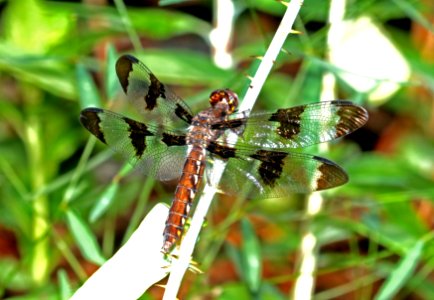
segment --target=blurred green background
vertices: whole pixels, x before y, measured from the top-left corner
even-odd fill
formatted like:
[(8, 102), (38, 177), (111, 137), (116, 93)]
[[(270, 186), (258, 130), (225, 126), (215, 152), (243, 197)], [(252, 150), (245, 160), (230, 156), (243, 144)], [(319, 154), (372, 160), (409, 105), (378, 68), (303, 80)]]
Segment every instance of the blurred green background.
[[(121, 53), (135, 53), (164, 82), (185, 99), (195, 112), (206, 107), (208, 94), (215, 89), (227, 86), (242, 94), (258, 61), (253, 57), (263, 55), (285, 11), (285, 6), (275, 1), (235, 1), (236, 14), (229, 52), (235, 64), (226, 70), (217, 67), (212, 58), (213, 48), (208, 39), (216, 18), (217, 1), (76, 1), (2, 0), (0, 7), (0, 299), (65, 299), (122, 245), (153, 205), (160, 201), (170, 202), (175, 185), (159, 183), (130, 170), (121, 159), (91, 137), (78, 121), (80, 110), (89, 105), (106, 108), (129, 115), (135, 112), (123, 101), (113, 65)], [(332, 1), (305, 0), (294, 28), (302, 33), (290, 35), (261, 93), (255, 109), (267, 110), (320, 100), (324, 73), (330, 72), (337, 81), (337, 98), (352, 100), (370, 110), (370, 120), (366, 126), (343, 140), (331, 143), (327, 153), (321, 155), (334, 160), (349, 173), (349, 184), (324, 194), (325, 208), (312, 219), (304, 213), (305, 197), (289, 195), (287, 200), (238, 202), (226, 196), (215, 201), (194, 256), (204, 274), (187, 274), (181, 298), (249, 299), (253, 298), (282, 299), (290, 297), (299, 273), (300, 241), (307, 227), (318, 236), (316, 284), (313, 292), (316, 299), (434, 299), (434, 184), (434, 40), (433, 31), (434, 7), (431, 1), (363, 0), (349, 1), (345, 9), (345, 26), (337, 27), (337, 35), (349, 39), (330, 39), (328, 17)], [(143, 295), (143, 299), (161, 298), (162, 289), (157, 287)], [(248, 264), (259, 260), (259, 266)]]

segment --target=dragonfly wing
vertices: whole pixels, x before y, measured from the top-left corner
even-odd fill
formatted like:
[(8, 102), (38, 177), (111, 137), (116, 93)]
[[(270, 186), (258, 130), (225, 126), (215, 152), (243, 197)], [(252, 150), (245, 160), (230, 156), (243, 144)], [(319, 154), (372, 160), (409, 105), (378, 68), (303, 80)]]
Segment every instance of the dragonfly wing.
[(186, 152), (185, 139), (185, 135), (164, 131), (158, 127), (154, 127), (128, 118), (110, 111), (97, 108), (87, 108), (81, 112), (80, 120), (84, 127), (88, 130), (101, 141), (123, 156), (134, 166), (140, 169), (144, 174), (152, 176), (162, 181), (166, 181), (178, 178), (181, 174)]
[[(342, 168), (333, 162), (321, 157), (313, 155), (285, 151), (257, 150), (238, 148), (233, 148), (212, 142), (208, 150), (212, 153), (214, 158), (229, 160), (218, 189), (231, 194), (241, 191), (248, 191), (249, 198), (282, 197), (286, 197), (291, 193), (305, 193), (323, 190), (339, 186), (348, 181), (348, 176)], [(208, 173), (208, 177), (213, 176)], [(212, 160), (209, 164), (213, 164)]]
[(212, 129), (228, 130), (243, 132), (237, 142), (237, 147), (253, 147), (271, 149), (278, 149), (299, 148), (329, 141), (347, 135), (365, 124), (368, 118), (368, 114), (364, 108), (356, 105), (348, 101), (334, 100), (336, 101), (320, 102), (283, 109), (279, 109), (273, 113), (259, 113), (253, 114), (246, 118), (244, 116), (244, 112), (239, 113), (226, 119), (220, 120), (213, 124)]
[(128, 99), (133, 105), (144, 117), (147, 122), (154, 121), (176, 129), (181, 125), (190, 124), (193, 117), (191, 110), (185, 102), (160, 81), (157, 78), (146, 66), (136, 58), (130, 55), (123, 55), (118, 60), (116, 64), (116, 73), (123, 89)]

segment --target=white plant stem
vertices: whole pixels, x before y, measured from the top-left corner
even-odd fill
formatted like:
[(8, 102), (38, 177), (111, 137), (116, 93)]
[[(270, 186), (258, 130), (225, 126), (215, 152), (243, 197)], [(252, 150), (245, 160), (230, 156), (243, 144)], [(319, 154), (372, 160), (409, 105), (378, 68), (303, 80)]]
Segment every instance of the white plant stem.
[[(209, 208), (216, 191), (211, 185), (206, 185), (197, 205), (188, 230), (180, 246), (179, 257), (173, 260), (170, 276), (168, 281), (163, 299), (167, 300), (175, 299), (182, 281), (184, 275), (189, 266), (196, 241)], [(288, 4), (287, 9), (271, 43), (261, 62), (248, 90), (239, 109), (241, 111), (251, 110), (268, 75), (288, 35), (291, 33), (292, 27), (301, 7), (303, 1), (299, 0), (293, 0)], [(222, 161), (217, 161), (214, 166), (211, 179), (214, 183), (219, 181), (224, 171), (225, 165)]]

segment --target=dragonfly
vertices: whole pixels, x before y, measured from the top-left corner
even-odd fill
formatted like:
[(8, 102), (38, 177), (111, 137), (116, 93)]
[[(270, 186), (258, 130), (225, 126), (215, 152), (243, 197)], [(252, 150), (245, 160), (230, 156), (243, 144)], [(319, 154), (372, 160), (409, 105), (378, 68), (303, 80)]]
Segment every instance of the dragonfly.
[[(123, 156), (146, 175), (165, 181), (178, 180), (164, 230), (162, 252), (169, 253), (179, 243), (194, 200), (198, 192), (208, 180), (210, 167), (219, 159), (228, 163), (217, 189), (226, 192), (248, 191), (246, 197), (256, 198), (287, 197), (291, 193), (309, 193), (339, 186), (349, 181), (346, 172), (336, 163), (318, 156), (291, 150), (333, 140), (346, 135), (363, 126), (368, 121), (368, 113), (364, 108), (344, 100), (320, 102), (280, 109), (270, 112), (259, 112), (237, 111), (238, 95), (229, 89), (214, 90), (209, 97), (210, 107), (194, 115), (187, 104), (158, 79), (145, 65), (132, 55), (123, 55), (116, 61), (116, 71), (120, 84), (128, 99), (143, 117), (143, 123), (102, 108), (88, 107), (81, 111), (80, 118), (81, 124), (98, 139)], [(235, 141), (228, 138), (232, 132), (240, 137)]]

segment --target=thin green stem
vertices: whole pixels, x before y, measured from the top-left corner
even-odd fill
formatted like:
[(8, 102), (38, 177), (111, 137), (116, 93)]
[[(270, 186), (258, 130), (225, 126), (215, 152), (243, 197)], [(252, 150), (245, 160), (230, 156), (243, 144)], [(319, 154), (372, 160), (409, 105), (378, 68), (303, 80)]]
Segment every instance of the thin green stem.
[(74, 192), (77, 186), (78, 180), (79, 180), (87, 165), (87, 163), (94, 147), (96, 139), (94, 138), (90, 138), (87, 142), (85, 148), (78, 164), (77, 167), (71, 177), (71, 179), (67, 188), (63, 196), (62, 202), (62, 205), (67, 205), (71, 200), (73, 198)]
[(114, 3), (121, 17), (122, 22), (124, 25), (127, 32), (132, 43), (134, 48), (138, 51), (142, 49), (140, 39), (132, 24), (128, 14), (127, 8), (122, 0), (114, 0)]
[(80, 263), (74, 255), (73, 253), (63, 239), (57, 232), (53, 231), (54, 240), (57, 247), (71, 267), (75, 273), (79, 278), (81, 281), (85, 281), (87, 279), (87, 275), (85, 271), (82, 267)]
[[(27, 85), (23, 85), (24, 96), (28, 104), (26, 127), (24, 131), (25, 135), (24, 141), (29, 163), (29, 172), (31, 180), (31, 190), (36, 191), (45, 184), (46, 178), (46, 162), (44, 162), (44, 155), (43, 138), (41, 126), (42, 122), (32, 109), (39, 105), (42, 96), (37, 89)], [(46, 196), (40, 196), (35, 198), (32, 202), (33, 217), (32, 222), (32, 239), (34, 243), (33, 253), (31, 263), (31, 274), (33, 281), (37, 284), (42, 284), (48, 276), (49, 261), (49, 249), (48, 236), (49, 224), (48, 217), (49, 215), (48, 200)]]

